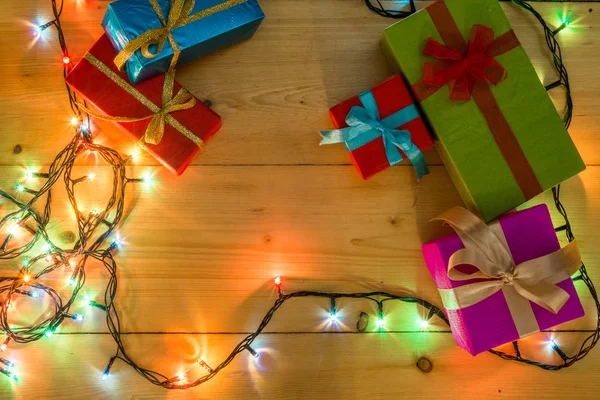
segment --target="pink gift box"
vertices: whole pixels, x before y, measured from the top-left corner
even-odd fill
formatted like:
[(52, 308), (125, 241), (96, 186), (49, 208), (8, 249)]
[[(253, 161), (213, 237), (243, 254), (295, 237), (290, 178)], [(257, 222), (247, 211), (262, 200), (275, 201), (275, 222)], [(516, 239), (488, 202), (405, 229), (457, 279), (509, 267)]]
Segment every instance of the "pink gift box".
[[(493, 295), (474, 305), (458, 310), (446, 310), (453, 335), (458, 345), (474, 355), (519, 339), (519, 335), (502, 291), (499, 291)], [(546, 205), (540, 205), (521, 211), (512, 213), (498, 218), (514, 260), (517, 265), (526, 261), (547, 255), (560, 249), (560, 244), (556, 235), (548, 209)], [(457, 234), (452, 234), (426, 244), (422, 248), (426, 264), (430, 273), (439, 289), (450, 289), (482, 280), (476, 279), (461, 281), (451, 280), (447, 274), (448, 263), (451, 255), (465, 247)], [(584, 311), (571, 278), (556, 284), (570, 295), (569, 299), (556, 315), (534, 303), (530, 303), (541, 331), (565, 322), (584, 316)], [(460, 266), (463, 273), (475, 272), (474, 266)]]

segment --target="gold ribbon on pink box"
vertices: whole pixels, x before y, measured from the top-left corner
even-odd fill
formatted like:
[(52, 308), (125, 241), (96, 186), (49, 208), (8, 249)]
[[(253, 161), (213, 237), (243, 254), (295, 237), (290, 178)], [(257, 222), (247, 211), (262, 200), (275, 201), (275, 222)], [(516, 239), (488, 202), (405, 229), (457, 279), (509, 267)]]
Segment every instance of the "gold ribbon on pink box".
[[(571, 296), (557, 285), (574, 274), (583, 265), (576, 241), (571, 242), (563, 248), (547, 255), (515, 265), (507, 242), (499, 222), (495, 221), (488, 225), (464, 208), (457, 207), (445, 212), (434, 220), (442, 221), (452, 227), (463, 242), (464, 248), (454, 253), (450, 258), (448, 264), (448, 276), (451, 280), (460, 281), (479, 279), (483, 280), (448, 289), (439, 289), (443, 304), (447, 310), (458, 310), (478, 303), (500, 291), (502, 291), (520, 337), (524, 337), (540, 330), (530, 302), (535, 303), (554, 314), (558, 313)], [(456, 268), (461, 265), (472, 265), (478, 270), (471, 274), (464, 273)]]

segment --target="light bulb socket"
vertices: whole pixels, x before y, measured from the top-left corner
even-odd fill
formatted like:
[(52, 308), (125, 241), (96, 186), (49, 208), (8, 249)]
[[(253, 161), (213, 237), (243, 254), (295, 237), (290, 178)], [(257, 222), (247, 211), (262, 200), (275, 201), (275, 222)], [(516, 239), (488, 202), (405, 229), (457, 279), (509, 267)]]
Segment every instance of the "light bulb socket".
[(102, 376), (102, 380), (105, 381), (108, 377), (110, 373), (110, 370), (116, 358), (115, 357), (111, 357), (108, 364), (103, 372)]
[(36, 291), (28, 290), (16, 289), (15, 292), (22, 295), (25, 295), (32, 298), (39, 298), (39, 293)]
[(557, 34), (569, 26), (569, 23), (566, 21), (564, 21), (559, 27), (552, 32), (552, 34), (553, 36)]
[(197, 363), (207, 371), (210, 373), (213, 373), (214, 371), (203, 359), (199, 359)]
[(104, 305), (96, 302), (92, 300), (90, 300), (88, 304), (93, 307), (103, 310), (103, 311), (107, 311), (107, 307)]
[(49, 27), (54, 24), (54, 20), (52, 21), (50, 21), (42, 25), (38, 26), (38, 30), (41, 32), (45, 30)]
[(15, 364), (9, 360), (4, 358), (0, 357), (0, 362), (8, 367), (12, 368), (15, 367)]
[(15, 188), (18, 192), (25, 193), (35, 195), (39, 194), (39, 192), (35, 190), (28, 188), (21, 184), (17, 184), (16, 186), (15, 184)]
[(30, 172), (30, 176), (33, 178), (41, 178), (46, 179), (50, 178), (50, 175), (48, 173), (34, 172)]
[(563, 350), (559, 348), (555, 341), (551, 341), (551, 346), (554, 351), (560, 356), (563, 361), (568, 361), (569, 358)]
[(0, 373), (1, 373), (8, 377), (16, 382), (18, 379), (16, 375), (10, 370), (6, 368), (2, 367), (1, 369), (0, 367)]
[(249, 346), (246, 346), (246, 349), (251, 353), (254, 358), (259, 358), (259, 352), (256, 351), (256, 350)]
[[(548, 91), (562, 85), (562, 81), (561, 80), (557, 80), (557, 81), (545, 86), (545, 90)], [(560, 227), (555, 230), (558, 232), (562, 230), (566, 230), (566, 225), (562, 226), (564, 227)]]

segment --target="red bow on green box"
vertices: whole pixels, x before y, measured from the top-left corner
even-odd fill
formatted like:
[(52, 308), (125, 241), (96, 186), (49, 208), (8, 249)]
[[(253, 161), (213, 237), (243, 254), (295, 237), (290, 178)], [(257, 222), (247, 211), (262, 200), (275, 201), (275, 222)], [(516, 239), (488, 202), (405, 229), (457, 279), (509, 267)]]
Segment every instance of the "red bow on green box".
[(497, 37), (492, 29), (480, 24), (473, 25), (468, 43), (464, 38), (444, 2), (438, 1), (426, 9), (430, 15), (445, 45), (440, 44), (436, 39), (429, 37), (423, 53), (437, 58), (438, 62), (428, 62), (424, 64), (422, 80), (412, 85), (413, 92), (420, 102), (435, 94), (445, 85), (449, 86), (450, 100), (467, 101), (473, 99), (486, 121), (497, 144), (526, 200), (528, 200), (543, 192), (542, 186), (494, 97), (490, 84), (495, 85), (506, 79), (508, 74), (505, 68), (494, 58), (521, 46), (512, 29)]
[(482, 25), (473, 25), (466, 55), (462, 54), (455, 49), (442, 45), (435, 39), (430, 37), (422, 54), (436, 57), (440, 62), (425, 63), (423, 83), (438, 88), (448, 84), (450, 92), (450, 99), (458, 101), (469, 101), (476, 81), (488, 82), (495, 85), (507, 78), (506, 69), (493, 58), (494, 54), (490, 51), (491, 45), (494, 41), (494, 30)]

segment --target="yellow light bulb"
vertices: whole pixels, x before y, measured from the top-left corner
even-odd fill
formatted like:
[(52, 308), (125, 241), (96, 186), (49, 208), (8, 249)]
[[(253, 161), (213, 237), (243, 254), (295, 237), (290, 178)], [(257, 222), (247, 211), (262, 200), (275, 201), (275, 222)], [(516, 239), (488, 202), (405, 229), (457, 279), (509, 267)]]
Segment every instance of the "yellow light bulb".
[(139, 161), (140, 155), (140, 153), (138, 149), (137, 148), (132, 151), (131, 156), (132, 161), (135, 162)]

